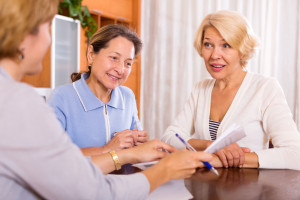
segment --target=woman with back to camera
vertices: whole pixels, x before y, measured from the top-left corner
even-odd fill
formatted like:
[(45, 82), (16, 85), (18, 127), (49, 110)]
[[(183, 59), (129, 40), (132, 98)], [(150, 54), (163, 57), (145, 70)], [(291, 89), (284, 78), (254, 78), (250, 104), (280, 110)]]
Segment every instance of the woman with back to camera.
[[(224, 10), (207, 15), (202, 22), (197, 32), (194, 45), (199, 54), (204, 60), (206, 68), (212, 78), (201, 81), (196, 84), (184, 108), (164, 133), (162, 140), (179, 148), (183, 148), (174, 134), (178, 133), (198, 150), (203, 150), (225, 130), (234, 123), (241, 125), (246, 133), (246, 137), (239, 141), (217, 152), (213, 164), (220, 167), (282, 168), (295, 169), (300, 169), (300, 136), (282, 90), (275, 78), (269, 78), (246, 71), (247, 62), (252, 56), (257, 45), (257, 40), (250, 26), (245, 18), (237, 12)], [(274, 146), (273, 150), (268, 148), (270, 138)]]
[(80, 147), (85, 155), (94, 155), (113, 150), (118, 150), (131, 147), (148, 141), (148, 133), (143, 131), (138, 118), (135, 97), (132, 91), (128, 88), (122, 85), (127, 79), (130, 73), (135, 58), (141, 50), (142, 44), (136, 33), (121, 25), (107, 25), (97, 30), (91, 38), (87, 50), (87, 59), (89, 66), (89, 71), (85, 73), (73, 73), (71, 77), (73, 83), (64, 85), (55, 89), (48, 101), (49, 105), (53, 107), (58, 118), (66, 132), (70, 135), (72, 141)]
[[(0, 199), (145, 199), (150, 192), (160, 185), (171, 179), (178, 179), (191, 176), (197, 167), (203, 167), (202, 161), (210, 161), (211, 155), (201, 152), (177, 151), (174, 147), (157, 140), (151, 141), (133, 148), (113, 152), (87, 158), (83, 156), (79, 148), (73, 144), (62, 128), (52, 110), (36, 92), (33, 88), (26, 84), (20, 82), (25, 75), (33, 75), (39, 73), (42, 69), (42, 60), (51, 42), (49, 29), (52, 19), (57, 12), (58, 0), (10, 0), (8, 1), (0, 1), (0, 67), (0, 124), (1, 128), (0, 135)], [(140, 173), (125, 176), (111, 175), (103, 175), (119, 168), (121, 164), (152, 161), (162, 158), (157, 164)], [(175, 153), (169, 154), (160, 150), (167, 150)]]

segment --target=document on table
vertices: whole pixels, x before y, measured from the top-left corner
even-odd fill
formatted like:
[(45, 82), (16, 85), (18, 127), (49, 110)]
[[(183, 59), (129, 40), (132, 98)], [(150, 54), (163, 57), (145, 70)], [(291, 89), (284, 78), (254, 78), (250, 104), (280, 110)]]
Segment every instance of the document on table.
[(194, 197), (193, 196), (185, 186), (184, 181), (184, 179), (181, 179), (177, 180), (172, 180), (160, 186), (156, 189), (148, 196), (147, 200), (163, 200), (167, 199), (178, 200), (186, 200), (191, 199)]
[(246, 134), (241, 126), (236, 124), (233, 124), (227, 129), (209, 146), (207, 148), (204, 152), (213, 153), (217, 152), (218, 150), (222, 149), (227, 146), (238, 141), (244, 137), (246, 136)]

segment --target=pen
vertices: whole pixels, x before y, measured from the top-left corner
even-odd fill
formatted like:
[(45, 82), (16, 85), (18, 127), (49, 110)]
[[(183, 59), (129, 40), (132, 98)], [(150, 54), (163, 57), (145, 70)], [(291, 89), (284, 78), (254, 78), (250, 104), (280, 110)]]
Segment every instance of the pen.
[(136, 130), (138, 130), (138, 128), (136, 120), (135, 121)]
[[(178, 139), (179, 137), (179, 139), (186, 147), (188, 149), (191, 151), (193, 151), (197, 152), (193, 147), (182, 138), (176, 133), (177, 134), (175, 134)], [(207, 168), (218, 176), (219, 176), (219, 174), (217, 170), (208, 162), (203, 162), (204, 164)]]

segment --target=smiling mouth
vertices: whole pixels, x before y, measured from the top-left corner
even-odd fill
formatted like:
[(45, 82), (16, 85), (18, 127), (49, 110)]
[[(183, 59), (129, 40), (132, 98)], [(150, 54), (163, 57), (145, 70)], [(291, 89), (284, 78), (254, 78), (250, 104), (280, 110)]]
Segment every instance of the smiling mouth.
[(225, 65), (210, 65), (214, 68), (221, 68), (225, 67)]
[(226, 66), (224, 65), (210, 65), (212, 70), (215, 72), (219, 72), (223, 70), (222, 69)]
[(110, 78), (116, 81), (120, 79), (119, 77), (114, 76), (110, 74), (107, 74)]

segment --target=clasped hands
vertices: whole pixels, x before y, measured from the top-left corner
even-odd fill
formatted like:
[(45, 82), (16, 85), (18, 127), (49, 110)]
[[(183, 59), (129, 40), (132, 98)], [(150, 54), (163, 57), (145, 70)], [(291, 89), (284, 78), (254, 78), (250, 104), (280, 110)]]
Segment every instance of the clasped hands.
[[(216, 167), (226, 167), (224, 168), (233, 167), (241, 167), (244, 165), (245, 161), (245, 153), (249, 153), (252, 151), (248, 148), (246, 147), (241, 147), (236, 143), (232, 143), (234, 144), (229, 145), (213, 154), (214, 156), (214, 158), (211, 164)], [(213, 142), (211, 142), (207, 145), (209, 145)]]
[(120, 132), (115, 132), (115, 133), (112, 139), (108, 142), (107, 146), (111, 147), (110, 148), (110, 149), (119, 150), (129, 148), (136, 146), (137, 146), (146, 142), (149, 140), (149, 136), (147, 132), (145, 131), (140, 131), (135, 129), (131, 130), (128, 129)]

